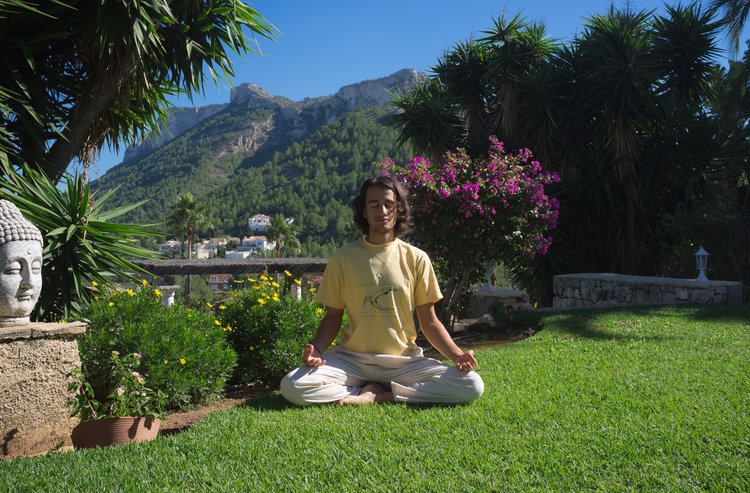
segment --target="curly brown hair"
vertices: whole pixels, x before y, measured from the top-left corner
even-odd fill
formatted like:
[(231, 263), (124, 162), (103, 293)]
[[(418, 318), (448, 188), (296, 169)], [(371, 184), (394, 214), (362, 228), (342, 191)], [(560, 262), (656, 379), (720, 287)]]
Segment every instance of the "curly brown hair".
[(365, 216), (366, 198), (367, 190), (371, 187), (377, 187), (392, 191), (395, 194), (397, 203), (397, 216), (394, 231), (396, 237), (399, 237), (407, 231), (410, 223), (410, 207), (407, 198), (407, 193), (403, 186), (398, 182), (387, 176), (380, 176), (365, 180), (361, 186), (357, 197), (352, 201), (353, 217), (355, 223), (360, 232), (365, 235), (369, 235), (369, 225)]

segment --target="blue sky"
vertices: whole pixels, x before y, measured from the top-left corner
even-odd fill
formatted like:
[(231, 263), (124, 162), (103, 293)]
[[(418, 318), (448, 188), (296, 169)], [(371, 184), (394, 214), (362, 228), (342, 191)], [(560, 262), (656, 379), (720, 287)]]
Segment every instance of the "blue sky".
[[(294, 101), (333, 94), (342, 86), (389, 75), (406, 67), (427, 72), (443, 54), (460, 41), (483, 36), (482, 32), (492, 28), (494, 19), (519, 14), (528, 21), (544, 21), (550, 37), (567, 41), (580, 30), (586, 18), (598, 13), (605, 13), (611, 4), (610, 0), (580, 0), (573, 2), (554, 0), (383, 0), (377, 1), (345, 0), (258, 0), (249, 3), (282, 33), (275, 42), (259, 38), (259, 47), (264, 56), (249, 54), (234, 59), (236, 76), (231, 80), (234, 86), (250, 81), (274, 95), (286, 97)], [(204, 95), (192, 100), (176, 100), (178, 106), (198, 106), (229, 101), (232, 86), (223, 79), (218, 85), (209, 84)], [(110, 167), (122, 161), (122, 157), (105, 150), (91, 172), (93, 178), (105, 173)], [(628, 5), (635, 10), (662, 10), (665, 2), (653, 0), (631, 0)], [(627, 4), (622, 1), (614, 1), (616, 8)]]

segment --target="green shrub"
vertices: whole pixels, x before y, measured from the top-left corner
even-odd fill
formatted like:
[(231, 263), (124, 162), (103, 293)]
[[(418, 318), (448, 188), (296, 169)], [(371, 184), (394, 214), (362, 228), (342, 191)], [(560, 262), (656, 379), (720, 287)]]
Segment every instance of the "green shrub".
[[(231, 297), (221, 308), (222, 323), (231, 328), (227, 335), (237, 353), (238, 365), (232, 379), (233, 383), (278, 383), (285, 374), (299, 365), (303, 346), (312, 339), (324, 314), (324, 307), (311, 298), (315, 288), (310, 282), (307, 287), (300, 279), (295, 279), (287, 271), (281, 284), (264, 274), (257, 279), (253, 278), (236, 282), (241, 288), (233, 292)], [(300, 296), (294, 296), (295, 287)]]
[(167, 409), (180, 409), (207, 403), (221, 397), (226, 383), (236, 363), (236, 354), (227, 343), (226, 336), (229, 328), (225, 327), (208, 311), (190, 309), (177, 303), (167, 308), (161, 301), (161, 292), (144, 281), (142, 286), (128, 289), (102, 289), (87, 311), (88, 331), (78, 340), (83, 372), (98, 392), (112, 392), (106, 385), (110, 354), (115, 350), (123, 354), (142, 353), (142, 372), (152, 387), (168, 395)]
[(166, 400), (166, 396), (163, 392), (147, 387), (144, 377), (137, 370), (141, 362), (142, 354), (134, 353), (122, 357), (118, 351), (113, 350), (110, 359), (110, 386), (113, 390), (104, 401), (99, 401), (93, 388), (81, 369), (80, 364), (76, 364), (67, 375), (69, 379), (67, 405), (71, 407), (70, 416), (78, 415), (82, 422), (91, 419), (103, 419), (109, 417), (119, 417), (128, 416), (164, 419), (164, 408)]

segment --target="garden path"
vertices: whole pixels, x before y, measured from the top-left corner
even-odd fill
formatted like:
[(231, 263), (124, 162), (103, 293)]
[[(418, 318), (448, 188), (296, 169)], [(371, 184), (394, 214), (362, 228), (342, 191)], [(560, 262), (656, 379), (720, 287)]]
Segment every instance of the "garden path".
[(168, 412), (165, 417), (160, 428), (160, 435), (164, 436), (181, 432), (193, 426), (207, 417), (211, 413), (240, 405), (250, 399), (271, 393), (277, 389), (265, 386), (250, 385), (238, 385), (227, 388), (226, 397), (214, 403), (188, 410)]

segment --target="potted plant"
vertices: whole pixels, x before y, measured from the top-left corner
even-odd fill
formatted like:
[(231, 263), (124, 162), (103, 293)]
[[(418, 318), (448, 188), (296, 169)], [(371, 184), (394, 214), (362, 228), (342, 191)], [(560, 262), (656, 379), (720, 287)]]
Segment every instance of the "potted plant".
[(90, 448), (118, 443), (140, 442), (157, 437), (163, 415), (167, 396), (162, 392), (146, 387), (144, 378), (137, 370), (141, 361), (141, 354), (134, 353), (121, 357), (119, 351), (112, 351), (110, 358), (109, 393), (101, 402), (97, 399), (93, 388), (78, 364), (67, 374), (69, 379), (67, 403), (71, 408), (71, 416), (78, 415), (81, 421), (72, 431), (73, 445), (77, 448)]

